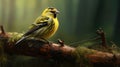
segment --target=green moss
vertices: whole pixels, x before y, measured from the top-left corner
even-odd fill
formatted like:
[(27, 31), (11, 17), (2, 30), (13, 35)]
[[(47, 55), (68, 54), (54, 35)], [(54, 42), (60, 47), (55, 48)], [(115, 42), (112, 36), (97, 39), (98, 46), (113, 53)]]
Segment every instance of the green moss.
[(110, 48), (112, 53), (115, 54), (120, 54), (120, 47), (119, 47), (115, 44), (113, 43)]
[(86, 55), (94, 53), (94, 51), (85, 47), (84, 47), (78, 46), (80, 47), (77, 47), (74, 53), (73, 53), (76, 58), (76, 63), (80, 64), (79, 65), (79, 67), (92, 67), (92, 65), (87, 58), (85, 58)]
[(20, 38), (22, 38), (20, 37), (24, 34), (21, 33), (14, 32), (10, 33), (7, 33), (11, 36), (8, 41), (9, 42), (14, 42), (18, 40)]
[(4, 41), (1, 40), (0, 43), (0, 67), (2, 67), (6, 64), (7, 60), (6, 55), (5, 56), (3, 45), (4, 47)]

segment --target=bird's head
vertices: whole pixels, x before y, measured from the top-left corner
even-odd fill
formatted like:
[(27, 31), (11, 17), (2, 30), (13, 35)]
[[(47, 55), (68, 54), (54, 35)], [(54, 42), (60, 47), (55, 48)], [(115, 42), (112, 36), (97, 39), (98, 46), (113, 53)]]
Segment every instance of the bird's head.
[(49, 7), (47, 8), (43, 11), (42, 16), (51, 16), (55, 18), (56, 18), (56, 17), (59, 12), (56, 8), (52, 7)]

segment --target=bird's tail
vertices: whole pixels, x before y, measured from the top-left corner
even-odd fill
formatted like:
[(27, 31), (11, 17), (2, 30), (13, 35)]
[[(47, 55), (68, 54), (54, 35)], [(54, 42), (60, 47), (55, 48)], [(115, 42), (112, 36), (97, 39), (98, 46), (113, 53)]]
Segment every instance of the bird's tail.
[(24, 40), (28, 37), (24, 36), (22, 38), (18, 40), (15, 44), (16, 47), (19, 47), (20, 43), (24, 41)]

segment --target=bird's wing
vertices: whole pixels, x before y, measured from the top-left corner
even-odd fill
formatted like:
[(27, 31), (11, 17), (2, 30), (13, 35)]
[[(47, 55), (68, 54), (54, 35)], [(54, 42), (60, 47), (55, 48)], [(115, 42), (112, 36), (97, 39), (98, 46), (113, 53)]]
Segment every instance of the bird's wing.
[(21, 39), (18, 40), (15, 44), (16, 47), (18, 47), (20, 42), (24, 41), (24, 39), (26, 39), (29, 35), (33, 33), (39, 29), (43, 27), (48, 26), (49, 23), (48, 22), (52, 20), (51, 18), (47, 17), (39, 17), (35, 22), (34, 26), (23, 35)]
[(17, 47), (20, 45), (18, 44), (25, 40), (28, 36), (29, 35), (36, 31), (37, 30), (43, 27), (48, 25), (48, 23), (47, 22), (43, 22), (41, 23), (35, 27), (25, 33), (22, 37), (22, 38), (19, 39), (15, 44), (16, 48)]
[(27, 36), (31, 34), (39, 29), (48, 25), (48, 21), (50, 21), (52, 19), (48, 17), (40, 17), (36, 22), (36, 23), (32, 25), (35, 25), (22, 36)]

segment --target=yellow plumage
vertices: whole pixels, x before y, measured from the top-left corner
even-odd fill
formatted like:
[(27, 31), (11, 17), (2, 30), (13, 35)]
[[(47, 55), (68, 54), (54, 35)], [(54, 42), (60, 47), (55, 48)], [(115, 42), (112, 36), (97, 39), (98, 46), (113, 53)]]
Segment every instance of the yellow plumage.
[[(31, 29), (35, 27), (36, 25), (44, 22), (48, 22), (48, 26), (46, 26), (42, 28), (37, 31), (35, 32), (37, 33), (31, 34), (31, 35), (38, 38), (42, 38), (47, 39), (51, 37), (53, 35), (54, 35), (58, 28), (59, 24), (57, 17), (54, 17), (54, 13), (49, 12), (51, 11), (51, 8), (49, 11), (48, 8), (44, 10), (41, 16), (36, 19), (31, 28)], [(54, 8), (52, 8), (53, 11), (58, 12), (58, 10)]]
[[(16, 42), (16, 46), (18, 44), (26, 38), (31, 37), (39, 38), (46, 39), (47, 39), (54, 35), (58, 28), (59, 24), (57, 17), (58, 10), (56, 8), (50, 7), (52, 8), (47, 8), (42, 12), (41, 16), (36, 19), (35, 22), (31, 25), (29, 30), (25, 33), (21, 39)], [(46, 24), (46, 25), (43, 24), (47, 23)]]

